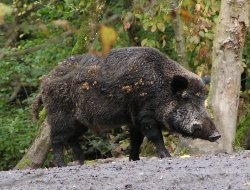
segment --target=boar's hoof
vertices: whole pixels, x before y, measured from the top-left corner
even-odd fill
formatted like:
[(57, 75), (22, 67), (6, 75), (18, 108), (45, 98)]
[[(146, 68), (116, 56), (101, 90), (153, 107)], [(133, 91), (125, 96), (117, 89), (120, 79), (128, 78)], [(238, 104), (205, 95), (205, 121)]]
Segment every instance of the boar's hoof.
[(213, 142), (219, 139), (221, 136), (218, 132), (214, 132), (213, 134), (208, 137), (209, 141)]
[(141, 159), (138, 157), (131, 157), (130, 155), (129, 160), (130, 161), (136, 161)]
[(171, 155), (166, 151), (161, 151), (158, 153), (158, 157), (161, 158), (171, 157)]

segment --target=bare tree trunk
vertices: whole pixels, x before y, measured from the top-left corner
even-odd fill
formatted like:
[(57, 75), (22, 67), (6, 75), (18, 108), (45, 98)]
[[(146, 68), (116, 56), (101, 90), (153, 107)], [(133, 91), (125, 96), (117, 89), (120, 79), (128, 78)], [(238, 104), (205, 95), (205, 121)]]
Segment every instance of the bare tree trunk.
[(176, 0), (169, 0), (171, 7), (172, 8), (174, 13), (173, 24), (175, 36), (176, 44), (177, 58), (177, 62), (178, 62), (186, 68), (188, 69), (189, 67), (186, 57), (186, 45), (184, 36), (182, 20), (180, 14), (180, 8)]
[(38, 168), (42, 166), (47, 157), (48, 152), (50, 147), (50, 127), (46, 121), (44, 121), (42, 126), (41, 127), (40, 132), (35, 140), (32, 144), (27, 152), (19, 162), (16, 166), (15, 169), (26, 169), (30, 168), (34, 169)]
[(209, 100), (214, 116), (215, 122), (219, 128), (222, 135), (219, 145), (219, 149), (228, 152), (232, 152), (235, 135), (239, 100), (241, 73), (243, 70), (241, 63), (242, 53), (246, 31), (246, 30), (249, 25), (249, 12), (250, 12), (248, 0), (239, 0), (229, 1), (223, 0), (221, 6), (219, 21), (213, 46), (213, 60), (212, 77)]
[(213, 62), (211, 79), (212, 78), (209, 96), (209, 105), (210, 105), (214, 116), (214, 120), (221, 133), (222, 137), (218, 142), (220, 144), (214, 144), (207, 142), (203, 142), (195, 148), (204, 152), (232, 152), (236, 129), (237, 116), (239, 99), (241, 74), (243, 70), (241, 63), (243, 46), (244, 46), (244, 40), (247, 28), (249, 25), (249, 20), (250, 9), (248, 0), (230, 0), (232, 1), (222, 0), (219, 18), (215, 35), (213, 46), (213, 52), (212, 56)]

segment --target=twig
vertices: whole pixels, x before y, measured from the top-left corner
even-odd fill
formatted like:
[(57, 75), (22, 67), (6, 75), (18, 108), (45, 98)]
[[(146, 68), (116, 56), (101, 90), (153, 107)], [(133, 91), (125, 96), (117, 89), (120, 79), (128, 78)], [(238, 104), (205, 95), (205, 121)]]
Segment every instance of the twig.
[(57, 37), (53, 39), (49, 39), (44, 43), (40, 45), (39, 45), (29, 48), (23, 50), (15, 51), (0, 51), (0, 59), (6, 57), (14, 57), (24, 55), (28, 53), (36, 51), (40, 49), (43, 49), (49, 46), (50, 46), (51, 43), (58, 43), (63, 40), (63, 39), (73, 33), (70, 31), (69, 31), (64, 33), (59, 37)]
[(181, 0), (177, 7), (169, 9), (165, 9), (168, 11), (175, 11), (180, 8), (183, 2), (183, 0)]

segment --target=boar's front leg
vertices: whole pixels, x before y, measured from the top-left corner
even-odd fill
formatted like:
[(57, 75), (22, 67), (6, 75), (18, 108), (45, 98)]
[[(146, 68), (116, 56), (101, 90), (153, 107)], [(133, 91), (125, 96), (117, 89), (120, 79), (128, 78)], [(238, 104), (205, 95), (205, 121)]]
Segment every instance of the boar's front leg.
[(140, 151), (140, 147), (143, 141), (144, 136), (143, 135), (139, 129), (135, 128), (135, 126), (131, 126), (130, 129), (130, 144), (131, 148), (129, 158), (130, 162), (131, 160), (133, 161), (140, 160), (139, 155)]
[(155, 145), (157, 153), (159, 158), (171, 157), (171, 156), (165, 147), (163, 139), (162, 133), (159, 126), (155, 120), (150, 116), (145, 116), (140, 119), (140, 127), (142, 132), (148, 139), (150, 141)]

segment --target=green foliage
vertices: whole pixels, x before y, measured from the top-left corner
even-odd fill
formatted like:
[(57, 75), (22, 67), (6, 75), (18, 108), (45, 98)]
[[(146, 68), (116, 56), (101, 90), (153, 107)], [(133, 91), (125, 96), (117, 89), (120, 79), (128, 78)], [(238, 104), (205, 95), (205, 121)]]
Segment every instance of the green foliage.
[(244, 142), (246, 138), (247, 132), (249, 130), (250, 126), (250, 109), (249, 109), (246, 115), (241, 118), (238, 124), (237, 130), (236, 132), (235, 143), (235, 147), (239, 149), (240, 148), (244, 148), (244, 143), (246, 142)]
[(113, 150), (115, 146), (114, 145), (103, 138), (97, 137), (93, 137), (91, 141), (90, 142), (90, 146), (97, 150), (102, 154), (100, 155), (103, 155), (107, 157), (107, 154)]
[(250, 52), (249, 54), (250, 50), (250, 30), (248, 30), (248, 31), (245, 38), (245, 45), (243, 51), (243, 67), (246, 72), (248, 76), (245, 80), (248, 91), (248, 95), (250, 95), (250, 76), (249, 78), (250, 74)]
[(0, 121), (1, 125), (0, 130), (0, 158), (1, 156), (0, 169), (5, 170), (14, 167), (17, 162), (21, 159), (25, 151), (32, 141), (36, 132), (38, 125), (34, 124), (35, 123), (30, 122), (30, 111), (29, 107), (22, 108), (18, 108), (11, 106), (4, 105), (0, 105), (1, 112), (0, 115)]
[(175, 59), (177, 55), (174, 48), (174, 39), (171, 37), (175, 35), (174, 34), (172, 24), (168, 15), (170, 13), (169, 4), (165, 1), (159, 1), (159, 3), (154, 3), (150, 6), (148, 1), (135, 1), (135, 6), (134, 4), (133, 9), (125, 13), (124, 20), (124, 26), (129, 24), (132, 29), (134, 27), (136, 32), (134, 38), (135, 41), (142, 46), (155, 47), (166, 53), (171, 57)]

